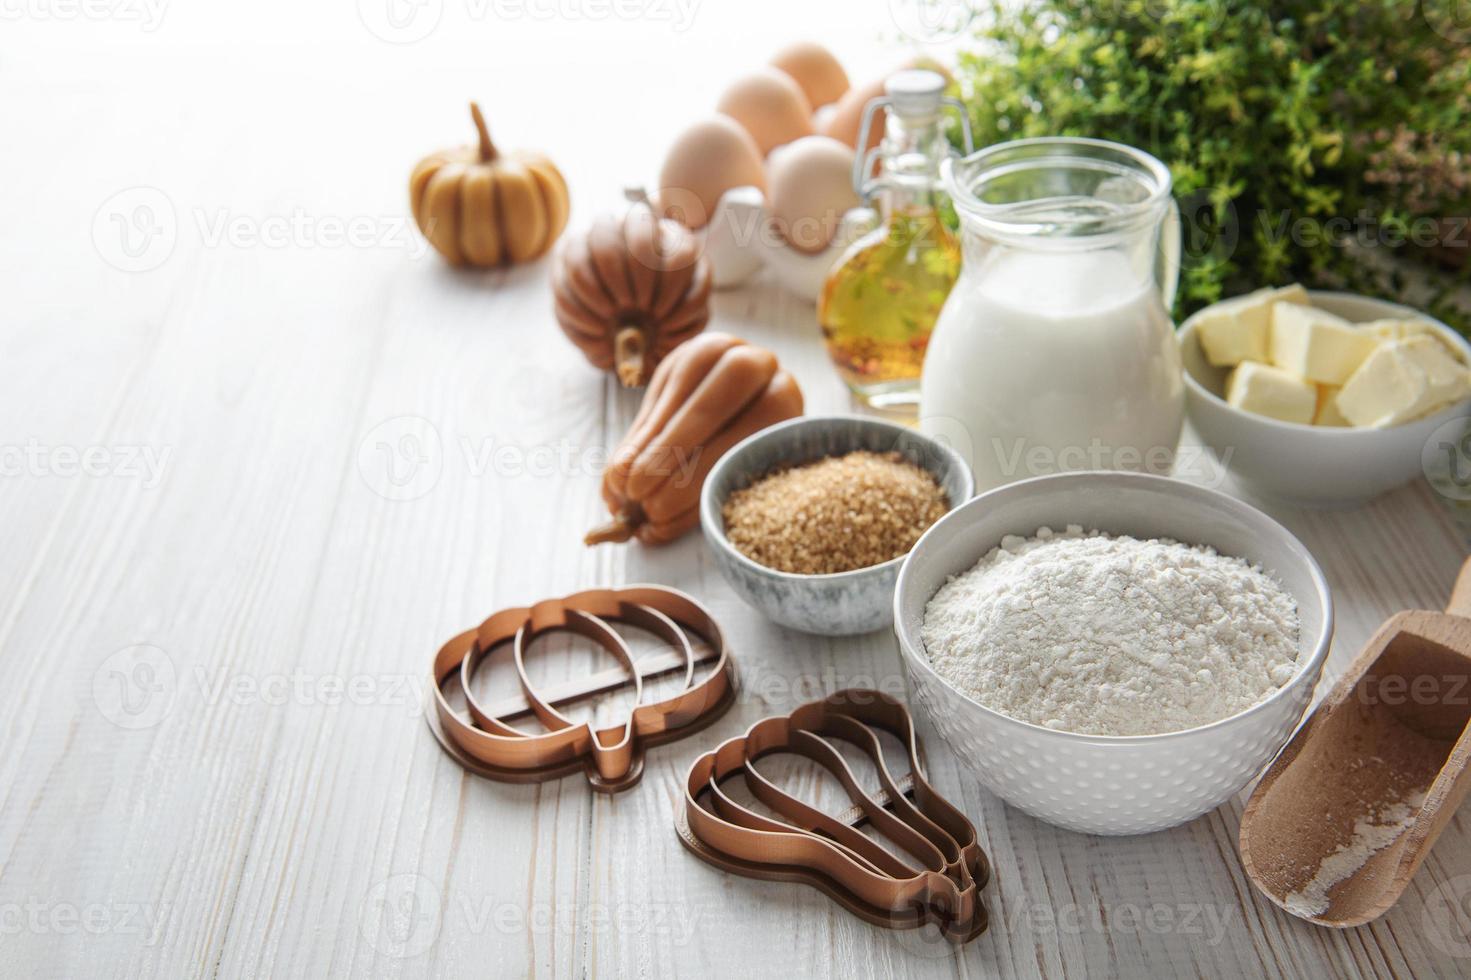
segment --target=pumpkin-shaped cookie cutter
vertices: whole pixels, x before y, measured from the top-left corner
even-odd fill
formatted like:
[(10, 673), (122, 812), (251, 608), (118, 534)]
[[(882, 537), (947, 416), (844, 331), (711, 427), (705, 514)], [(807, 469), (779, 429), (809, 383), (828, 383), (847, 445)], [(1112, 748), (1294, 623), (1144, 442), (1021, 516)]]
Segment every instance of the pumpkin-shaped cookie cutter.
[[(467, 770), (503, 782), (540, 782), (583, 771), (594, 789), (611, 794), (634, 786), (643, 774), (645, 749), (687, 736), (714, 722), (735, 700), (735, 674), (722, 631), (710, 613), (689, 595), (663, 586), (637, 585), (618, 589), (597, 589), (497, 612), (476, 627), (450, 639), (435, 656), (425, 720), (444, 750)], [(590, 639), (618, 660), (619, 667), (540, 690), (532, 683), (525, 666), (526, 650), (537, 637), (564, 631)], [(485, 705), (475, 694), (473, 684), (477, 669), (492, 650), (509, 642), (521, 695)], [(624, 723), (596, 728), (589, 721), (575, 722), (557, 707), (596, 694), (632, 686), (635, 701)], [(644, 629), (671, 645), (671, 652), (635, 660), (628, 644), (609, 622), (621, 622)], [(684, 683), (676, 694), (645, 704), (645, 678), (681, 670)], [(517, 717), (534, 716), (547, 731), (530, 732), (511, 724)], [(465, 702), (467, 718), (454, 708), (449, 695), (457, 690)], [(691, 631), (704, 639), (708, 649), (697, 652), (689, 637)], [(696, 684), (696, 666), (713, 661), (709, 673)]]
[[(891, 929), (916, 928), (933, 921), (950, 942), (966, 943), (986, 930), (989, 917), (980, 893), (990, 879), (990, 866), (972, 823), (925, 780), (912, 719), (905, 705), (877, 691), (851, 688), (801, 706), (788, 715), (767, 718), (695, 760), (687, 775), (685, 800), (676, 820), (676, 830), (688, 850), (717, 868), (748, 877), (806, 883), (822, 891), (865, 920)], [(831, 815), (794, 798), (763, 777), (756, 763), (763, 757), (780, 753), (800, 754), (822, 766), (835, 776), (855, 806), (842, 815)], [(882, 788), (876, 796), (865, 791), (845, 759), (831, 743), (844, 740), (870, 758)], [(877, 730), (885, 730), (901, 741), (909, 757), (910, 773), (896, 779), (887, 766)], [(721, 788), (724, 781), (739, 777), (754, 798), (782, 819), (776, 820), (741, 805)], [(859, 829), (866, 823), (898, 846), (888, 850)]]

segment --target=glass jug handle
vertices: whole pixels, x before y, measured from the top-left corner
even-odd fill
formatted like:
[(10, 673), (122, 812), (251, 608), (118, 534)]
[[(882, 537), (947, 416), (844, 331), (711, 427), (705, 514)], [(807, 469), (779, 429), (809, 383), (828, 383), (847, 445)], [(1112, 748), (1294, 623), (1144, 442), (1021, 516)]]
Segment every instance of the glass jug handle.
[(1169, 209), (1162, 222), (1156, 261), (1155, 276), (1166, 312), (1173, 317), (1173, 310), (1181, 267), (1182, 247), (1182, 220), (1178, 204), (1172, 195), (1169, 200)]
[[(855, 154), (852, 182), (854, 191), (867, 203), (882, 182), (882, 178), (869, 177), (874, 171), (874, 163), (880, 151), (880, 147), (876, 146), (866, 150), (861, 150)], [(856, 147), (867, 147), (874, 118), (878, 110), (891, 107), (894, 100), (886, 95), (868, 101), (862, 113)], [(967, 156), (974, 152), (973, 135), (966, 106), (962, 100), (947, 96), (942, 101), (942, 105), (955, 111), (960, 121), (964, 151)]]
[(968, 113), (965, 103), (958, 98), (948, 97), (943, 100), (944, 105), (955, 110), (958, 116), (961, 126), (964, 150), (964, 155), (969, 155), (974, 152), (974, 142)]
[(874, 171), (874, 163), (879, 150), (877, 146), (866, 149), (874, 117), (879, 110), (892, 105), (892, 99), (885, 95), (871, 100), (867, 103), (862, 113), (853, 166), (852, 179), (854, 190), (865, 203), (869, 201), (881, 182), (881, 178), (869, 177)]

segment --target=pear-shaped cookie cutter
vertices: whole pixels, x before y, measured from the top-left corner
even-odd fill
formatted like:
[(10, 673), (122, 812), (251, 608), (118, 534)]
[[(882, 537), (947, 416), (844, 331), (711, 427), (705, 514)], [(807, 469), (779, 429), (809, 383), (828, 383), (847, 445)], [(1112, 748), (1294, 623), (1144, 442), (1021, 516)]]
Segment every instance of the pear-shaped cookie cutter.
[[(497, 612), (475, 628), (453, 637), (434, 658), (425, 720), (445, 751), (468, 770), (498, 781), (539, 783), (582, 770), (594, 789), (611, 794), (634, 786), (642, 776), (645, 749), (687, 736), (714, 722), (735, 700), (735, 674), (721, 629), (709, 612), (689, 595), (663, 586), (638, 585), (617, 589), (597, 589)], [(619, 661), (619, 667), (539, 691), (525, 670), (525, 651), (534, 639), (552, 632), (570, 632), (592, 640)], [(484, 705), (474, 692), (474, 674), (491, 650), (510, 642), (521, 695)], [(596, 728), (589, 722), (575, 722), (557, 707), (595, 694), (632, 686), (635, 702), (623, 724)], [(622, 622), (646, 630), (668, 643), (672, 652), (637, 659), (610, 621)], [(671, 697), (645, 704), (645, 678), (682, 670), (684, 686)], [(511, 724), (516, 718), (533, 715), (547, 731), (530, 733)], [(465, 702), (467, 719), (454, 708), (449, 695), (457, 690)], [(704, 639), (708, 648), (697, 652), (689, 637), (691, 631)], [(696, 683), (696, 666), (713, 661), (713, 668)]]
[[(715, 867), (748, 877), (806, 883), (819, 889), (868, 922), (894, 929), (914, 928), (933, 921), (950, 942), (966, 943), (986, 930), (989, 917), (980, 893), (990, 879), (990, 866), (972, 823), (926, 781), (912, 719), (904, 704), (874, 690), (849, 689), (801, 706), (788, 715), (769, 717), (695, 760), (687, 775), (685, 799), (676, 819), (676, 830), (687, 849)], [(791, 796), (763, 777), (756, 764), (762, 757), (782, 753), (802, 754), (830, 771), (855, 805), (843, 815), (829, 815)], [(865, 791), (832, 740), (848, 742), (870, 757), (882, 788), (875, 796)], [(897, 737), (908, 753), (910, 772), (897, 780), (886, 764), (877, 729)], [(781, 819), (773, 819), (739, 804), (722, 789), (722, 782), (740, 776), (752, 796)], [(897, 845), (897, 851), (885, 848), (859, 829), (866, 823)]]

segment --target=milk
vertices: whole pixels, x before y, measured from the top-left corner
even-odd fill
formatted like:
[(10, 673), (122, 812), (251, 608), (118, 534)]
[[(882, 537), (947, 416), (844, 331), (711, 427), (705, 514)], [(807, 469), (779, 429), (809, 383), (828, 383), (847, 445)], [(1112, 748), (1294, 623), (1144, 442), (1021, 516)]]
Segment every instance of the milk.
[(1124, 469), (1169, 472), (1183, 421), (1183, 380), (1173, 328), (1152, 278), (1132, 265), (1127, 253), (1116, 248), (1081, 251), (1074, 247), (1050, 251), (995, 248), (966, 258), (967, 266), (941, 312), (927, 351), (921, 382), (920, 427), (925, 433), (945, 440), (969, 460), (980, 491), (1045, 473), (1085, 469)]

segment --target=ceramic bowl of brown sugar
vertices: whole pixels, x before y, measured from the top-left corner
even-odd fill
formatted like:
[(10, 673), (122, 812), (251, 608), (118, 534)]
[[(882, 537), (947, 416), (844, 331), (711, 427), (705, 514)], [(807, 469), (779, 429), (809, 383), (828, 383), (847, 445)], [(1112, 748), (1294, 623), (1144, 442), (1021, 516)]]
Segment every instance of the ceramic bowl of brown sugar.
[(950, 447), (905, 426), (875, 418), (852, 416), (808, 416), (781, 423), (750, 436), (722, 456), (704, 482), (700, 505), (701, 529), (722, 574), (741, 599), (780, 625), (821, 635), (853, 635), (885, 628), (892, 623), (894, 585), (902, 561), (926, 528), (974, 494), (974, 479), (965, 461)]

